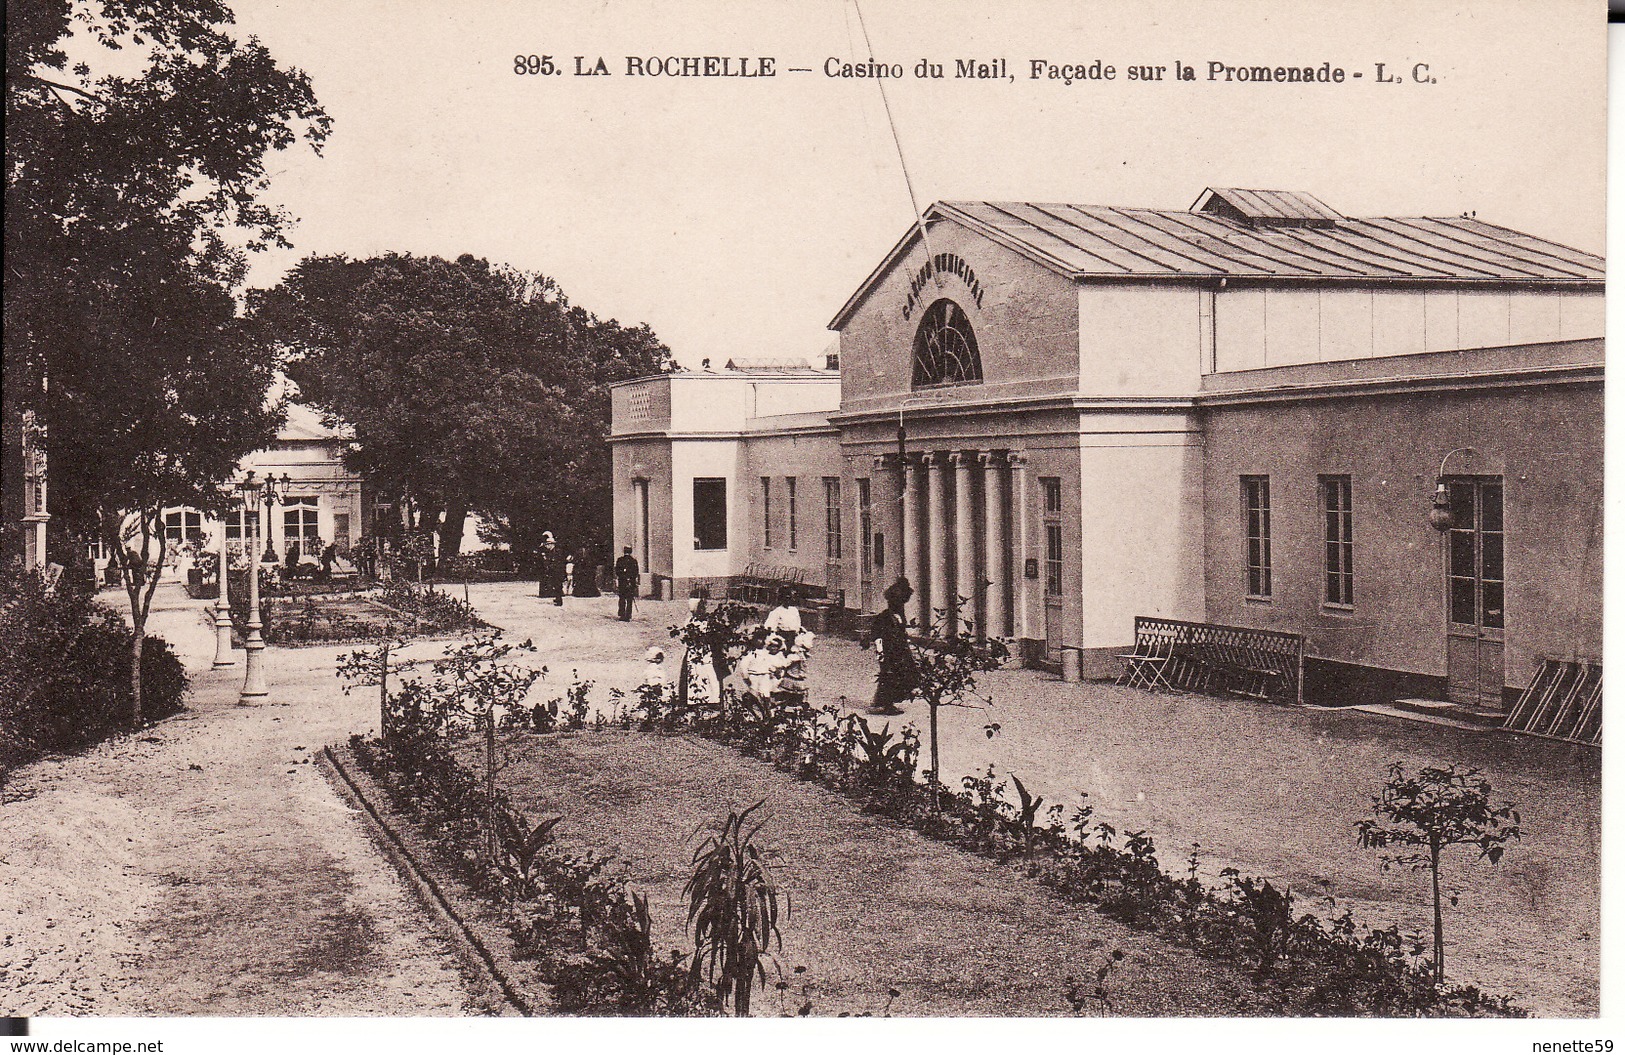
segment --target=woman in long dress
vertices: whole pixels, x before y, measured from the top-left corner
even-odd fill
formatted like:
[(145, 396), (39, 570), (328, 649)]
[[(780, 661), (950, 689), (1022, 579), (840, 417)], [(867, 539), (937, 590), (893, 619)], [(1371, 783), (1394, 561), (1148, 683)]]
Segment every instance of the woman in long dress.
[(897, 705), (913, 697), (918, 687), (919, 679), (918, 669), (909, 639), (905, 606), (914, 593), (906, 578), (898, 578), (884, 593), (888, 607), (874, 617), (865, 644), (872, 642), (878, 654), (879, 668), (876, 691), (870, 713), (881, 715), (895, 715), (903, 713)]

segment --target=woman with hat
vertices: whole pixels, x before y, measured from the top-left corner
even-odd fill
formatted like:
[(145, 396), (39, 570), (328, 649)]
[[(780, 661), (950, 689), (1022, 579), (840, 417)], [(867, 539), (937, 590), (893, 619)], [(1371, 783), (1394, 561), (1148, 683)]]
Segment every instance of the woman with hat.
[(913, 697), (919, 682), (918, 668), (909, 640), (905, 607), (914, 592), (906, 578), (899, 578), (883, 593), (888, 606), (874, 617), (863, 644), (873, 643), (878, 655), (880, 666), (876, 691), (870, 713), (881, 715), (896, 715), (904, 712), (896, 705)]

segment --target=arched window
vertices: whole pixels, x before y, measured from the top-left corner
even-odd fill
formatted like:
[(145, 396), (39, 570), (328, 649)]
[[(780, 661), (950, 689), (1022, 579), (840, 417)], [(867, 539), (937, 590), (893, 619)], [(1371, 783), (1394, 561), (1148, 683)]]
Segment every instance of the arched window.
[(940, 299), (931, 304), (922, 317), (913, 345), (913, 388), (982, 381), (982, 370), (975, 336), (965, 312), (958, 304), (948, 299)]

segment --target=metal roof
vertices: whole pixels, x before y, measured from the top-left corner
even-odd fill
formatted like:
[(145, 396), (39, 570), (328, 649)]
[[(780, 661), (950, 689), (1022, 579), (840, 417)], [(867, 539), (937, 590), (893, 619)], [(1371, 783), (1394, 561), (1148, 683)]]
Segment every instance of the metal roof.
[(290, 401), (286, 406), (286, 419), (277, 436), (278, 442), (321, 441), (346, 440), (354, 437), (349, 427), (336, 428), (325, 424), (318, 412), (306, 405)]
[(1344, 218), (1313, 196), (1303, 192), (1225, 188), (1208, 188), (1199, 198), (1192, 211), (1232, 216), (1252, 225), (1296, 225), (1336, 223)]
[[(967, 201), (936, 203), (925, 212), (926, 224), (954, 221), (1072, 279), (1230, 279), (1426, 285), (1505, 284), (1570, 288), (1576, 285), (1602, 286), (1605, 262), (1599, 256), (1472, 218), (1350, 218), (1341, 216), (1309, 194), (1209, 188), (1198, 201), (1196, 211), (1182, 211), (1050, 203)], [(830, 325), (838, 329), (882, 275), (920, 236), (916, 224), (846, 303)]]

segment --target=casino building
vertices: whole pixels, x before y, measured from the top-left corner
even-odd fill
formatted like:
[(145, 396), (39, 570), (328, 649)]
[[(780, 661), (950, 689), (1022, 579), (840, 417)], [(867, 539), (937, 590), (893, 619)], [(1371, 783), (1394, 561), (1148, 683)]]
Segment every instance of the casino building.
[(1209, 188), (1188, 211), (1005, 202), (935, 203), (838, 310), (839, 374), (777, 363), (639, 379), (615, 387), (613, 429), (617, 544), (634, 544), (651, 574), (681, 592), (694, 579), (777, 567), (824, 586), (850, 612), (873, 612), (898, 574), (915, 583), (917, 617), (962, 596), (978, 630), (1018, 639), (1024, 660), (1082, 677), (1114, 674), (1137, 614), (1298, 633), (1306, 641), (1308, 696), (1432, 696), (1497, 710), (1542, 659), (1600, 657), (1603, 263), (1599, 257), (1472, 218), (1347, 218), (1306, 193)]

